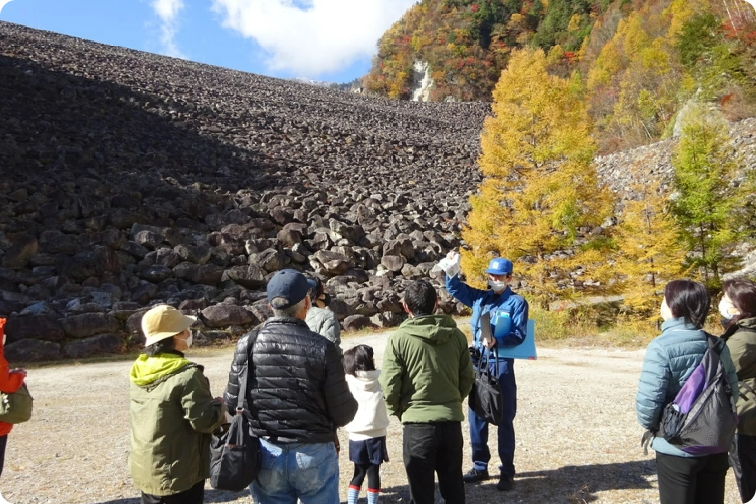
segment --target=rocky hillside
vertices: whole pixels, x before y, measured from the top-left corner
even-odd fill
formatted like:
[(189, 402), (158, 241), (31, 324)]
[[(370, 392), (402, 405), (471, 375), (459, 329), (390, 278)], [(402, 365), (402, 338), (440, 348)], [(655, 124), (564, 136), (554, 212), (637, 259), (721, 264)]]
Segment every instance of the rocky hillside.
[[(273, 272), (289, 266), (323, 278), (335, 299), (331, 306), (346, 328), (396, 325), (403, 317), (399, 298), (407, 280), (430, 277), (439, 288), (443, 279), (429, 270), (447, 251), (460, 246), (459, 232), (468, 208), (467, 198), (481, 180), (476, 165), (480, 130), (489, 106), (477, 103), (419, 103), (387, 101), (108, 46), (0, 22), (0, 316), (9, 317), (7, 355), (13, 361), (45, 360), (121, 351), (140, 343), (139, 320), (146, 307), (165, 302), (202, 316), (198, 343), (236, 336), (268, 317), (265, 283)], [(630, 153), (600, 159), (601, 174), (621, 192), (628, 187), (624, 167), (633, 165), (651, 176), (668, 172), (669, 144), (664, 143), (652, 164)], [(754, 122), (742, 122), (738, 134), (752, 144)], [(462, 309), (441, 290), (443, 311), (458, 313)]]
[(9, 317), (7, 354), (11, 360), (52, 359), (118, 351), (138, 340), (138, 321), (145, 306), (164, 301), (187, 310), (202, 310), (205, 327), (198, 340), (235, 335), (266, 318), (265, 278), (285, 266), (322, 276), (336, 299), (332, 307), (347, 326), (395, 324), (402, 314), (399, 294), (406, 279), (426, 276), (433, 262), (458, 244), (457, 234), (465, 213), (467, 196), (480, 179), (475, 167), (480, 127), (488, 106), (481, 104), (419, 104), (386, 101), (103, 45), (0, 22), (0, 300), (0, 316)]

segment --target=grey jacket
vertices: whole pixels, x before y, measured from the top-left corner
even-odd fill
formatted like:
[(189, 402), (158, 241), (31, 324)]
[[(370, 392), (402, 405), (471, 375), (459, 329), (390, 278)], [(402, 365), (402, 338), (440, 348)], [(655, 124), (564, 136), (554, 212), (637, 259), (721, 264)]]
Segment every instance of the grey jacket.
[(337, 316), (333, 311), (326, 309), (312, 306), (306, 316), (306, 322), (310, 330), (319, 334), (334, 343), (341, 354), (340, 326)]

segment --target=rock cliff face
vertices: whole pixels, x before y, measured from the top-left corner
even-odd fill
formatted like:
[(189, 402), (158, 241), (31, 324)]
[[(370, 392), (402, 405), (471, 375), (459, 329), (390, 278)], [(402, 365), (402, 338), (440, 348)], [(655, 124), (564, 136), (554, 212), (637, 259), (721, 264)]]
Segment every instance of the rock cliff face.
[[(392, 102), (107, 46), (0, 22), (0, 316), (8, 317), (6, 355), (13, 361), (44, 360), (118, 352), (143, 341), (138, 328), (142, 313), (151, 305), (165, 302), (202, 316), (197, 342), (237, 336), (269, 316), (265, 292), (268, 277), (286, 266), (322, 277), (334, 299), (332, 306), (345, 328), (395, 325), (403, 319), (400, 297), (408, 280), (430, 277), (439, 288), (444, 278), (429, 270), (447, 251), (460, 246), (459, 232), (468, 208), (468, 198), (481, 180), (476, 166), (482, 120), (490, 110), (488, 104)], [(604, 177), (621, 191), (629, 187), (622, 167), (644, 153), (598, 160)], [(650, 177), (668, 170), (668, 153), (647, 164)], [(462, 309), (440, 289), (442, 310), (456, 314)], [(650, 148), (649, 152), (669, 152), (667, 144)], [(753, 137), (753, 122), (742, 128)]]

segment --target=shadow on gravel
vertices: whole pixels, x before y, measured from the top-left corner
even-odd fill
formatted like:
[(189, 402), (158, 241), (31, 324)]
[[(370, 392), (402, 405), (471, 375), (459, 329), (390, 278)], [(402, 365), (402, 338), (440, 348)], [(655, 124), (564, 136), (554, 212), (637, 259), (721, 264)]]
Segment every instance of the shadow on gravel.
[[(518, 473), (515, 478), (514, 493), (519, 494), (518, 502), (546, 502), (555, 503), (562, 502), (569, 503), (575, 502), (586, 503), (598, 500), (597, 493), (615, 490), (642, 490), (653, 488), (647, 478), (656, 474), (655, 464), (653, 460), (637, 461), (607, 464), (598, 464), (579, 466), (566, 466), (553, 470)], [(536, 500), (528, 500), (530, 494)]]
[[(203, 502), (207, 504), (218, 503), (237, 502), (239, 498), (245, 495), (249, 497), (249, 493), (246, 489), (240, 492), (221, 491), (219, 490), (205, 489)], [(97, 504), (141, 504), (141, 498), (127, 498), (125, 499), (119, 499), (101, 502)]]
[[(647, 478), (656, 474), (655, 463), (651, 460), (608, 464), (599, 464), (580, 466), (567, 466), (553, 470), (524, 472), (516, 474), (514, 490), (507, 492), (496, 491), (496, 477), (479, 484), (466, 485), (466, 500), (468, 504), (490, 504), (506, 497), (508, 501), (526, 504), (568, 504), (597, 502), (599, 498), (598, 493), (616, 490), (646, 490), (652, 488)], [(384, 504), (409, 503), (409, 490), (407, 485), (388, 488), (383, 488), (382, 499)], [(444, 502), (439, 493), (436, 485), (435, 503), (440, 504)]]

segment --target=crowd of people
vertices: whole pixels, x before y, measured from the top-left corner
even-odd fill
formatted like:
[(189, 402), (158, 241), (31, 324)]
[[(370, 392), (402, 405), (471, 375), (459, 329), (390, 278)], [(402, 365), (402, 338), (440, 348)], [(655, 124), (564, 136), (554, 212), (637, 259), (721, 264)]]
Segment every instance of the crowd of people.
[[(191, 346), (194, 319), (167, 305), (154, 306), (141, 319), (146, 348), (131, 368), (131, 411), (132, 451), (129, 464), (134, 484), (141, 491), (143, 503), (203, 503), (205, 479), (209, 476), (209, 435), (236, 411), (240, 394), (251, 430), (260, 439), (261, 469), (249, 489), (256, 503), (340, 503), (337, 428), (344, 428), (349, 437), (348, 456), (355, 469), (347, 490), (347, 504), (355, 504), (367, 478), (367, 504), (379, 503), (381, 492), (380, 466), (389, 459), (386, 437), (390, 414), (397, 417), (403, 425), (402, 455), (412, 503), (434, 503), (436, 477), (441, 495), (448, 504), (465, 503), (465, 485), (489, 478), (488, 422), (468, 410), (472, 443), (472, 469), (463, 475), (463, 404), (474, 384), (475, 351), (497, 352), (497, 345), (515, 345), (525, 338), (528, 310), (527, 301), (511, 291), (512, 262), (494, 258), (486, 271), (492, 288), (485, 290), (472, 288), (459, 279), (459, 255), (449, 254), (447, 288), (461, 302), (473, 308), (473, 347), (450, 315), (437, 314), (438, 292), (428, 281), (418, 280), (407, 285), (402, 305), (408, 317), (387, 339), (382, 370), (376, 369), (372, 347), (358, 344), (342, 353), (338, 318), (327, 307), (330, 298), (322, 283), (289, 268), (275, 273), (267, 284), (267, 297), (273, 316), (238, 340), (223, 397), (213, 397), (201, 366), (186, 359), (183, 352)], [(513, 488), (515, 444), (513, 422), (516, 410), (516, 389), (512, 358), (503, 358), (491, 363), (490, 371), (500, 380), (505, 406), (497, 423), (498, 451), (502, 461), (497, 489), (504, 491)], [(507, 322), (507, 334), (489, 338), (481, 330), (478, 317), (485, 312)], [(247, 372), (246, 390), (240, 390), (241, 376)]]
[[(360, 344), (341, 352), (338, 319), (327, 307), (329, 297), (322, 283), (291, 269), (280, 270), (269, 281), (266, 292), (273, 316), (238, 340), (224, 396), (213, 398), (201, 366), (184, 359), (183, 351), (191, 345), (191, 318), (166, 305), (151, 308), (142, 319), (147, 347), (131, 371), (132, 478), (142, 493), (142, 503), (201, 503), (208, 471), (209, 435), (226, 416), (235, 414), (238, 397), (241, 393), (252, 432), (260, 438), (261, 470), (249, 489), (258, 504), (296, 503), (340, 503), (337, 428), (344, 428), (349, 435), (348, 457), (355, 469), (346, 491), (348, 504), (355, 504), (367, 478), (367, 504), (379, 503), (381, 492), (380, 466), (389, 459), (386, 437), (390, 414), (397, 417), (403, 425), (402, 454), (412, 504), (433, 504), (437, 479), (440, 494), (447, 504), (465, 504), (465, 485), (490, 479), (489, 421), (468, 408), (472, 467), (463, 474), (463, 403), (474, 385), (476, 366), (484, 366), (498, 381), (503, 402), (495, 426), (499, 459), (497, 491), (513, 489), (517, 391), (513, 359), (504, 357), (484, 361), (479, 357), (522, 342), (527, 335), (528, 301), (512, 291), (513, 263), (505, 258), (492, 258), (486, 270), (488, 289), (477, 289), (460, 280), (459, 255), (451, 252), (445, 261), (446, 289), (455, 299), (471, 308), (471, 344), (449, 315), (437, 314), (438, 293), (428, 281), (420, 280), (407, 284), (402, 305), (408, 317), (387, 339), (382, 370), (376, 369), (373, 348)], [(704, 285), (686, 279), (667, 283), (661, 304), (662, 332), (647, 347), (637, 393), (637, 416), (655, 453), (661, 504), (723, 504), (725, 475), (732, 465), (744, 503), (753, 499), (756, 481), (756, 282), (735, 280), (725, 282), (719, 308), (725, 330), (720, 357), (740, 419), (731, 449), (719, 453), (689, 454), (659, 433), (662, 413), (701, 361), (710, 341), (703, 328), (712, 300)], [(248, 373), (246, 391), (238, 388), (244, 371)]]
[[(211, 433), (235, 413), (240, 395), (251, 431), (260, 439), (261, 468), (249, 491), (258, 504), (331, 504), (340, 503), (338, 427), (349, 433), (348, 457), (355, 469), (346, 491), (348, 504), (355, 504), (367, 478), (367, 504), (378, 504), (381, 494), (381, 465), (390, 459), (386, 439), (391, 414), (403, 424), (402, 455), (412, 504), (433, 504), (437, 479), (439, 492), (447, 504), (465, 503), (465, 485), (489, 479), (489, 427), (494, 422), (499, 460), (497, 490), (506, 492), (514, 487), (515, 417), (518, 403), (513, 359), (504, 356), (484, 361), (479, 357), (522, 342), (527, 335), (528, 302), (512, 291), (513, 263), (505, 258), (492, 258), (486, 270), (488, 289), (477, 289), (460, 280), (459, 256), (452, 252), (444, 263), (447, 290), (455, 299), (471, 308), (471, 343), (449, 315), (437, 314), (438, 294), (429, 281), (417, 280), (406, 286), (402, 305), (408, 317), (387, 339), (381, 370), (376, 368), (373, 348), (360, 344), (342, 352), (338, 319), (327, 307), (330, 298), (322, 283), (289, 268), (275, 273), (267, 284), (267, 297), (273, 316), (238, 340), (223, 397), (213, 397), (202, 366), (186, 359), (184, 352), (191, 347), (193, 318), (166, 304), (153, 307), (141, 318), (146, 347), (130, 370), (131, 476), (144, 504), (202, 503), (209, 466)], [(703, 329), (713, 300), (704, 285), (690, 280), (673, 280), (666, 285), (661, 305), (662, 332), (646, 349), (636, 400), (638, 422), (647, 432), (644, 437), (655, 451), (660, 504), (723, 504), (726, 471), (732, 466), (743, 503), (750, 502), (756, 492), (756, 283), (748, 279), (725, 280), (719, 308), (724, 329), (718, 354), (739, 419), (731, 448), (712, 453), (689, 453), (659, 431), (663, 412), (700, 364), (712, 338)], [(463, 474), (463, 403), (475, 384), (475, 368), (483, 366), (498, 380), (502, 402), (500, 417), (491, 423), (469, 408), (468, 413), (472, 468)], [(14, 392), (24, 382), (25, 370), (10, 369), (0, 347), (0, 392)], [(0, 421), (0, 475), (11, 425)], [(0, 318), (0, 334), (4, 345), (3, 322)]]

